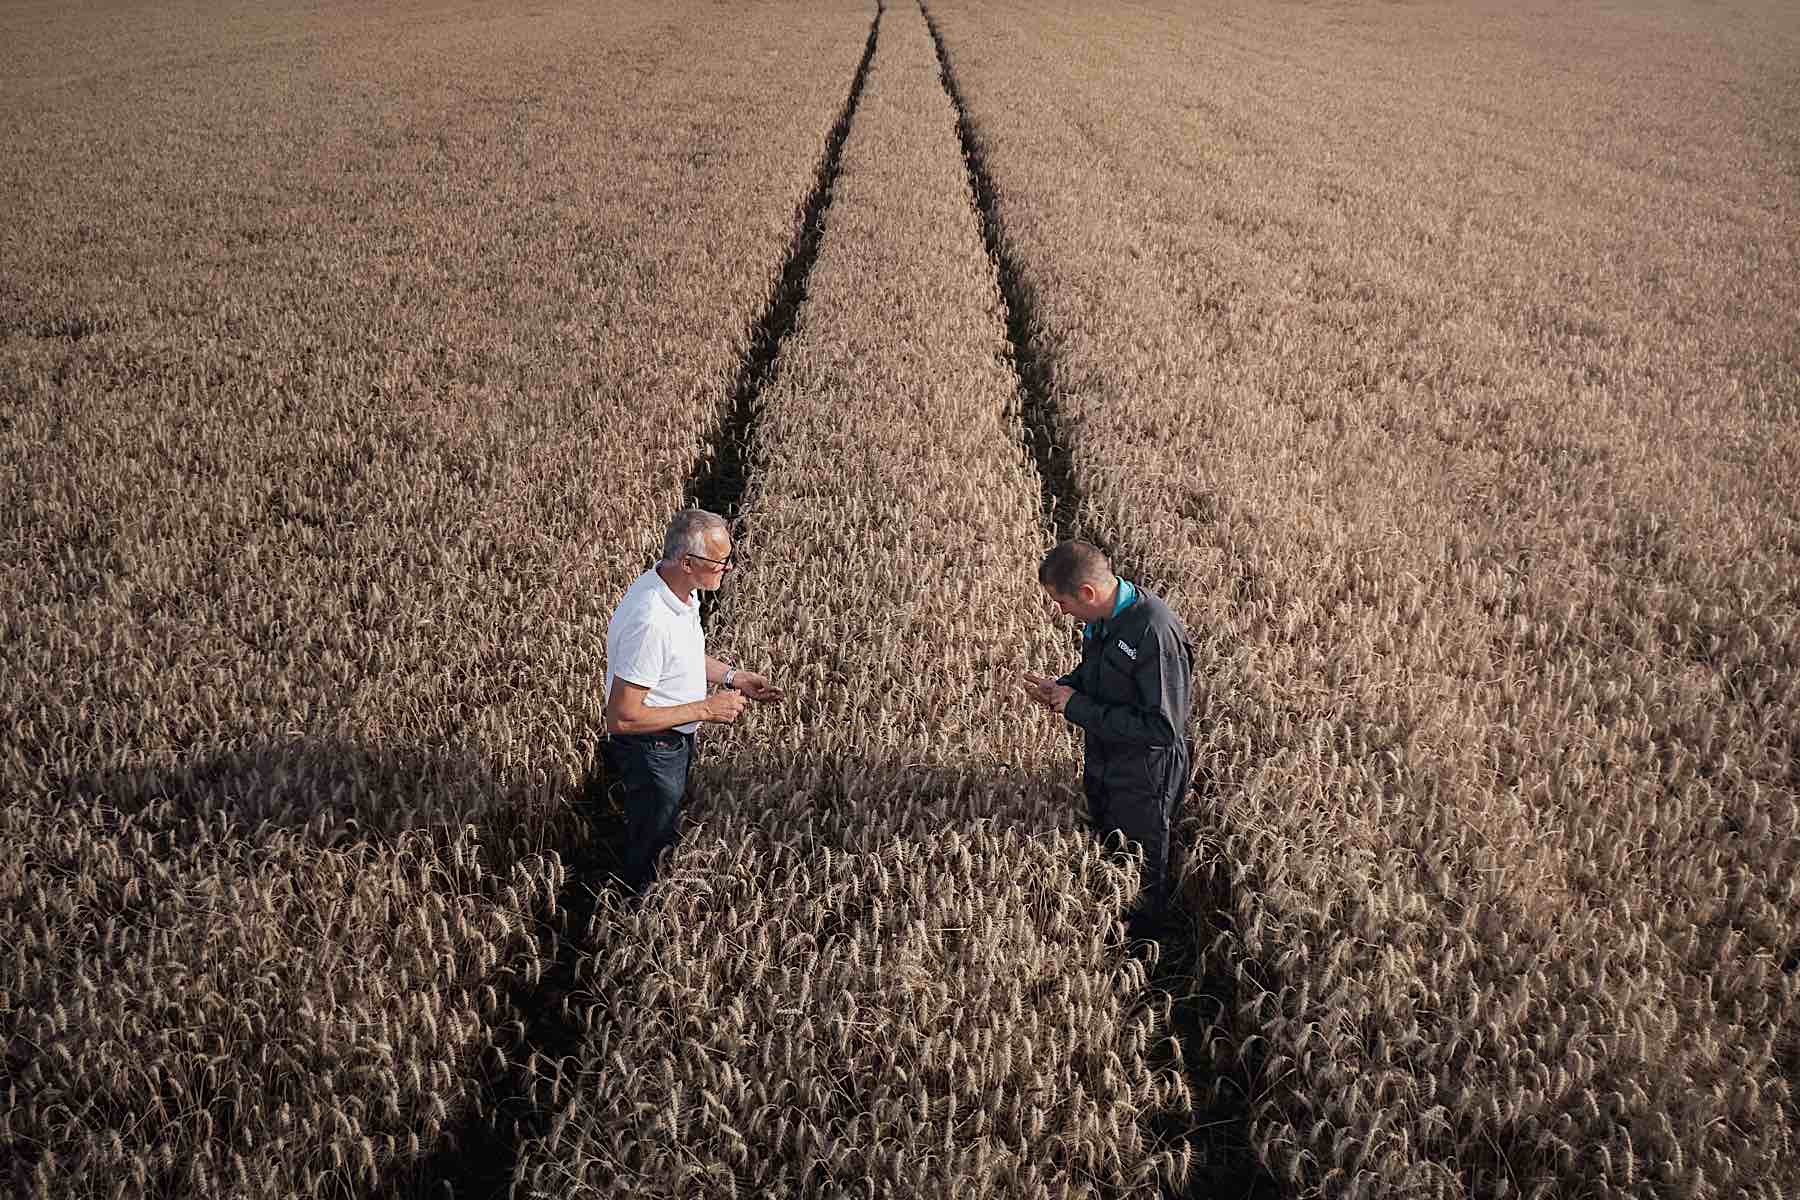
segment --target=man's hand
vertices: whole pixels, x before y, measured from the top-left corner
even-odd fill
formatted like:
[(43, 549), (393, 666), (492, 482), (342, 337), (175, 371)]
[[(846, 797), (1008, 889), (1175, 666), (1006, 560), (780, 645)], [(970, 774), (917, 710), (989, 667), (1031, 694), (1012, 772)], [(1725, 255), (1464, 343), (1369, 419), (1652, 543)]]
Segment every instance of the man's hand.
[(1075, 693), (1073, 688), (1059, 683), (1055, 678), (1027, 671), (1021, 674), (1021, 687), (1033, 702), (1053, 713), (1062, 714), (1070, 697)]
[(732, 687), (749, 699), (761, 703), (778, 703), (784, 698), (784, 691), (772, 686), (767, 678), (759, 673), (739, 669), (733, 674)]
[(723, 689), (713, 693), (701, 702), (703, 714), (701, 719), (708, 722), (724, 724), (733, 723), (742, 712), (747, 702), (744, 695), (732, 689)]

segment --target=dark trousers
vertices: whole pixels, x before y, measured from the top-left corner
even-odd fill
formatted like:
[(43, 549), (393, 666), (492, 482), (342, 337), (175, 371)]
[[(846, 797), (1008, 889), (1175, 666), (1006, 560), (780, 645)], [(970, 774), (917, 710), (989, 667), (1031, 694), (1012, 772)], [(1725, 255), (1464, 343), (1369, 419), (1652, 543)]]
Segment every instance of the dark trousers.
[(600, 749), (607, 776), (609, 794), (621, 804), (625, 821), (625, 843), (622, 849), (620, 877), (625, 886), (641, 893), (653, 881), (658, 858), (662, 851), (674, 843), (693, 753), (694, 735), (669, 731), (651, 734), (615, 734), (601, 740)]
[(1189, 773), (1187, 756), (1178, 751), (1150, 757), (1148, 777), (1140, 782), (1128, 772), (1129, 784), (1124, 787), (1091, 770), (1084, 774), (1084, 789), (1088, 803), (1090, 828), (1102, 839), (1116, 832), (1143, 847), (1142, 891), (1132, 916), (1134, 924), (1152, 928), (1166, 918), (1170, 897), (1169, 861), (1171, 818), (1186, 789)]

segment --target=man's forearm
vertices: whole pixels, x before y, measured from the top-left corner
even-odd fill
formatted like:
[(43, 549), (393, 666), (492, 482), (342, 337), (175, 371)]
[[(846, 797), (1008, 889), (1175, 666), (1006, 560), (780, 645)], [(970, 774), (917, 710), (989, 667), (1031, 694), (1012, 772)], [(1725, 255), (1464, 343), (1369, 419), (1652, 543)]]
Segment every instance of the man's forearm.
[(726, 675), (734, 669), (731, 665), (708, 655), (705, 659), (705, 669), (706, 679), (709, 684), (724, 686), (726, 682)]
[(1063, 715), (1069, 722), (1109, 741), (1125, 742), (1150, 746), (1173, 745), (1175, 730), (1162, 712), (1123, 704), (1105, 704), (1076, 691), (1064, 706)]
[(610, 734), (645, 734), (663, 732), (684, 724), (704, 720), (705, 702), (691, 702), (669, 706), (643, 706), (635, 713), (628, 716), (607, 713), (607, 729)]

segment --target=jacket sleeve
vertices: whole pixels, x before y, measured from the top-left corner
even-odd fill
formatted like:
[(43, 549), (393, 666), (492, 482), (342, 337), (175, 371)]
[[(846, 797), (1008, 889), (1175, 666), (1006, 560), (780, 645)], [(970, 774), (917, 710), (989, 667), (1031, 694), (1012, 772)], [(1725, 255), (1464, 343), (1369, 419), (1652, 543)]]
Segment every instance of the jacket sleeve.
[(1138, 692), (1134, 704), (1104, 703), (1078, 691), (1070, 698), (1063, 712), (1067, 719), (1101, 741), (1152, 746), (1174, 746), (1180, 738), (1186, 710), (1187, 666), (1180, 643), (1169, 631), (1153, 627), (1143, 642), (1132, 678)]

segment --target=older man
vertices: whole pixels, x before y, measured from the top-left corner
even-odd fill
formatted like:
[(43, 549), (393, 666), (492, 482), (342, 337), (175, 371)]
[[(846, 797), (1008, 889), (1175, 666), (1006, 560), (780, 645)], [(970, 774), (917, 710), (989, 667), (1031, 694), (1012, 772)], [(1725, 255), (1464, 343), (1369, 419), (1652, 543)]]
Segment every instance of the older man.
[[(733, 723), (749, 701), (777, 703), (783, 694), (760, 674), (735, 668), (706, 654), (697, 592), (716, 590), (732, 566), (733, 543), (725, 519), (702, 509), (677, 512), (666, 530), (661, 560), (632, 583), (608, 625), (605, 710), (607, 737), (601, 744), (611, 788), (620, 797), (626, 820), (626, 840), (620, 874), (627, 887), (640, 891), (652, 881), (660, 852), (674, 841), (698, 727), (702, 722)], [(708, 695), (708, 684), (724, 688)]]
[(1155, 934), (1167, 912), (1169, 824), (1189, 780), (1191, 749), (1186, 728), (1191, 705), (1192, 648), (1182, 622), (1160, 598), (1113, 573), (1105, 554), (1088, 542), (1066, 541), (1053, 548), (1041, 563), (1037, 576), (1048, 601), (1064, 614), (1083, 622), (1081, 659), (1074, 671), (1057, 679), (1025, 671), (1021, 686), (1033, 701), (1083, 729), (1085, 740), (1083, 779), (1092, 827), (1103, 837), (1115, 831), (1143, 846), (1145, 892), (1131, 923), (1138, 934)]

